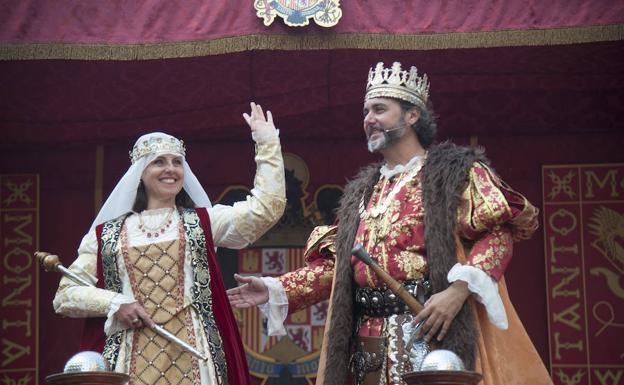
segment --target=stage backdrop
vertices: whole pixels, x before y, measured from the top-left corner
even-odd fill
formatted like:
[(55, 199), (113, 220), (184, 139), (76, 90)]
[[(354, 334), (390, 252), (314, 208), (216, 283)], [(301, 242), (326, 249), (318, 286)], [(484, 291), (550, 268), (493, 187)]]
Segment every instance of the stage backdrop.
[[(253, 145), (241, 116), (252, 99), (274, 112), (285, 152), (298, 154), (311, 168), (304, 207), (310, 207), (321, 185), (341, 186), (362, 166), (374, 159), (365, 149), (361, 124), (363, 92), (368, 69), (378, 61), (414, 64), (431, 79), (431, 95), (439, 119), (439, 139), (484, 144), (500, 176), (542, 208), (541, 171), (542, 164), (623, 162), (624, 70), (624, 3), (605, 0), (504, 2), (481, 0), (448, 3), (423, 0), (342, 1), (343, 19), (330, 31), (314, 25), (294, 30), (277, 21), (266, 29), (248, 0), (138, 0), (133, 2), (110, 0), (105, 8), (100, 3), (71, 0), (0, 0), (0, 174), (41, 174), (41, 248), (60, 254), (68, 265), (75, 257), (76, 249), (102, 201), (128, 166), (128, 149), (138, 136), (150, 131), (166, 131), (187, 141), (189, 162), (212, 199), (232, 186), (249, 186), (253, 178)], [(544, 245), (541, 232), (529, 241), (514, 244), (514, 257), (506, 274), (512, 301), (543, 358), (548, 365), (546, 287), (542, 273)], [(39, 379), (61, 370), (67, 358), (76, 353), (83, 321), (55, 316), (51, 303), (60, 278), (54, 274), (42, 274), (40, 287), (41, 345), (48, 348), (41, 354)], [(231, 285), (231, 272), (238, 270), (236, 254), (220, 260)], [(10, 336), (22, 337), (22, 330), (13, 327)], [(294, 249), (302, 243), (291, 243), (283, 246)]]
[(614, 385), (624, 383), (624, 253), (624, 164), (588, 164), (576, 165), (544, 166), (542, 170), (544, 209), (544, 240), (548, 297), (548, 309), (551, 373), (556, 384), (567, 385)]

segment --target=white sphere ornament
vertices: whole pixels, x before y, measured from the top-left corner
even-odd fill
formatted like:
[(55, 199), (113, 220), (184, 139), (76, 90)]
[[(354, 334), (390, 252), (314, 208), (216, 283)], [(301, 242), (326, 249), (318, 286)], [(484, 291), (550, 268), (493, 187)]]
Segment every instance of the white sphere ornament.
[(437, 349), (427, 354), (423, 360), (420, 370), (423, 371), (444, 370), (461, 371), (465, 371), (465, 367), (462, 361), (457, 354), (449, 350)]
[(92, 351), (84, 351), (76, 354), (67, 361), (64, 368), (64, 373), (85, 372), (105, 372), (110, 370), (108, 363), (100, 353)]

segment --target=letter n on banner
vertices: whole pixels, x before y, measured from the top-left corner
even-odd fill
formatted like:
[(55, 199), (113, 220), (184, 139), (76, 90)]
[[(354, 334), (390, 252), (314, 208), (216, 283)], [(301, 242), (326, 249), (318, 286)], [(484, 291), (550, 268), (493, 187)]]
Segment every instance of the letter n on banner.
[(38, 384), (38, 320), (39, 314), (38, 297), (39, 275), (38, 267), (33, 255), (38, 246), (39, 196), (39, 175), (0, 175), (0, 254), (2, 259), (0, 266), (0, 380), (4, 384)]
[(624, 384), (624, 168), (624, 164), (599, 164), (595, 165), (566, 165), (542, 166), (545, 256), (548, 299), (549, 335), (551, 375), (556, 385), (609, 385)]

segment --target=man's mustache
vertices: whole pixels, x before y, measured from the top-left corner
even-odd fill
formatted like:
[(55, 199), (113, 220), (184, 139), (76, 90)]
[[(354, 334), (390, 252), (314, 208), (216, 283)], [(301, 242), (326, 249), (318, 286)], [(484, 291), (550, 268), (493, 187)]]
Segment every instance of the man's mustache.
[(406, 127), (406, 125), (403, 121), (403, 123), (399, 122), (397, 125), (392, 128), (386, 129), (381, 126), (382, 125), (376, 124), (371, 126), (367, 128), (367, 133), (366, 131), (367, 139), (371, 137), (374, 131), (378, 131), (384, 134), (386, 134), (390, 132), (402, 129)]
[(382, 133), (386, 132), (385, 131), (384, 128), (380, 125), (376, 124), (368, 127), (366, 132), (367, 138), (367, 139), (371, 139), (370, 138), (374, 132), (374, 131), (378, 131)]

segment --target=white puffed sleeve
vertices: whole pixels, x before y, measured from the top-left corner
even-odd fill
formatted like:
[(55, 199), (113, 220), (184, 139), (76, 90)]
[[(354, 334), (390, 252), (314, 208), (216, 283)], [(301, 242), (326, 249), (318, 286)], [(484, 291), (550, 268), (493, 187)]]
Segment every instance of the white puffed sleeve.
[(253, 189), (244, 201), (235, 202), (233, 206), (217, 205), (208, 209), (214, 240), (216, 246), (240, 249), (254, 242), (274, 225), (281, 218), (286, 205), (284, 167), (279, 138), (277, 131), (272, 131), (259, 137), (255, 136), (256, 144), (256, 154), (255, 159), (257, 166)]

